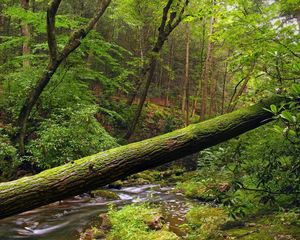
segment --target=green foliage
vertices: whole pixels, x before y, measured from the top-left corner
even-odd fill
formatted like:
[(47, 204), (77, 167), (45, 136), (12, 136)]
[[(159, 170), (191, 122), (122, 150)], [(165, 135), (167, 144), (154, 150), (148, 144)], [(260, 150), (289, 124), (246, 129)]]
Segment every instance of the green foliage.
[(229, 219), (225, 210), (221, 208), (214, 207), (208, 206), (200, 206), (192, 208), (186, 215), (187, 220), (187, 224), (181, 227), (187, 228), (189, 233), (187, 239), (192, 240), (218, 239), (221, 235), (220, 234), (220, 227), (228, 221)]
[(289, 100), (287, 103), (282, 103), (280, 107), (277, 108), (275, 105), (270, 105), (270, 109), (266, 109), (274, 114), (274, 118), (279, 120), (279, 124), (275, 125), (274, 128), (275, 131), (282, 134), (286, 138), (293, 144), (300, 144), (300, 112), (299, 114), (300, 107), (299, 103), (300, 95), (300, 84), (294, 84), (288, 89), (288, 93), (283, 96)]
[[(270, 208), (287, 206), (291, 207), (297, 205), (299, 201), (300, 184), (299, 179), (299, 168), (300, 164), (299, 153), (299, 138), (297, 134), (299, 127), (297, 116), (299, 109), (297, 101), (299, 95), (295, 96), (295, 90), (299, 88), (294, 86), (292, 90), (293, 94), (289, 91), (291, 102), (278, 107), (274, 105), (270, 106), (270, 111), (274, 113), (277, 123), (274, 127), (270, 124), (248, 133), (227, 142), (203, 151), (199, 155), (199, 169), (195, 178), (181, 184), (181, 188), (190, 196), (206, 196), (207, 185), (203, 184), (208, 182), (210, 176), (214, 176), (213, 179), (217, 179), (216, 175), (227, 176), (223, 182), (228, 182), (231, 188), (227, 191), (213, 195), (213, 198), (219, 200), (227, 209), (231, 217), (236, 218), (255, 213), (259, 208), (267, 208), (266, 204), (269, 204)], [(288, 129), (294, 130), (295, 134), (287, 133)], [(208, 177), (206, 173), (210, 173)]]
[(17, 151), (10, 141), (8, 136), (5, 132), (3, 128), (0, 127), (0, 177), (2, 176), (5, 178), (10, 177), (10, 176), (15, 170), (19, 163), (17, 160)]
[(157, 217), (161, 215), (157, 208), (152, 208), (146, 205), (129, 205), (120, 210), (111, 209), (108, 214), (112, 224), (112, 229), (107, 238), (109, 240), (118, 240), (116, 239), (125, 240), (130, 240), (137, 239), (150, 240), (154, 239), (167, 240), (175, 240), (180, 239), (173, 233), (163, 229), (158, 231), (150, 230), (147, 222), (153, 221)]
[[(28, 125), (27, 148), (27, 154), (21, 160), (28, 160), (43, 169), (51, 167), (116, 146), (116, 140), (112, 138), (96, 120), (94, 116), (98, 111), (98, 100), (92, 94), (91, 85), (96, 83), (104, 95), (112, 94), (121, 88), (126, 92), (132, 87), (127, 79), (133, 72), (127, 69), (127, 64), (124, 60), (124, 56), (130, 59), (131, 53), (117, 44), (107, 42), (99, 32), (93, 30), (81, 44), (80, 48), (69, 56), (55, 73), (50, 82), (43, 92), (31, 115)], [(4, 6), (3, 15), (10, 18), (12, 23), (11, 28), (19, 31), (20, 24), (25, 23), (29, 25), (31, 37), (29, 42), (31, 51), (29, 55), (20, 55), (19, 50), (25, 38), (17, 36), (3, 36), (0, 40), (0, 52), (5, 60), (0, 66), (0, 82), (1, 86), (0, 105), (0, 111), (9, 122), (16, 122), (26, 96), (33, 86), (40, 78), (45, 70), (48, 60), (48, 45), (45, 37), (46, 29), (46, 19), (45, 2), (37, 3), (35, 11), (30, 10), (26, 11), (18, 5), (12, 3)], [(62, 49), (69, 37), (70, 29), (74, 30), (86, 23), (88, 19), (73, 13), (71, 2), (65, 2), (56, 17), (58, 48)], [(30, 66), (23, 67), (23, 60), (30, 60)]]
[(67, 162), (117, 146), (116, 142), (103, 128), (96, 120), (93, 115), (96, 113), (96, 108), (92, 106), (82, 105), (78, 105), (76, 110), (72, 108), (63, 109), (58, 113), (52, 115), (51, 118), (41, 123), (36, 132), (36, 139), (31, 140), (28, 145), (28, 149), (30, 153), (30, 160), (39, 166), (44, 169), (60, 165)]

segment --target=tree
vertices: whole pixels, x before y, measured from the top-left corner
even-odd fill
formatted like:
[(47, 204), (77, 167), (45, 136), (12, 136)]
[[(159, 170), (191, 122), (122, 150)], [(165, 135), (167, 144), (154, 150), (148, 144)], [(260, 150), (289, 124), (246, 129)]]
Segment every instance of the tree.
[(63, 61), (76, 49), (80, 46), (81, 42), (93, 28), (105, 11), (110, 4), (111, 0), (102, 0), (95, 14), (92, 18), (87, 25), (82, 27), (73, 33), (70, 37), (67, 43), (61, 51), (58, 51), (55, 30), (55, 19), (61, 0), (54, 0), (50, 2), (47, 12), (47, 36), (49, 51), (49, 57), (50, 59), (48, 64), (42, 75), (30, 92), (28, 94), (21, 109), (18, 120), (19, 132), (19, 151), (21, 155), (25, 155), (25, 146), (26, 128), (29, 116), (31, 112), (38, 100), (41, 94)]
[(0, 184), (0, 218), (4, 218), (25, 211), (59, 200), (94, 189), (135, 173), (158, 166), (215, 145), (229, 139), (262, 125), (272, 120), (272, 113), (263, 109), (268, 107), (272, 104), (279, 104), (283, 98), (278, 97), (274, 97), (257, 104), (213, 119), (189, 126), (185, 128), (153, 138), (123, 146), (106, 151), (66, 164), (62, 166), (47, 170), (31, 177), (26, 177), (10, 182)]
[[(21, 30), (21, 32), (24, 38), (23, 47), (23, 56), (29, 55), (30, 53), (30, 48), (29, 44), (30, 38), (30, 32), (29, 25), (26, 23), (22, 23)], [(26, 10), (30, 9), (29, 8), (29, 0), (21, 0), (21, 6)], [(30, 66), (30, 61), (28, 59), (24, 59), (23, 62), (23, 66), (26, 67)]]
[(155, 44), (151, 52), (149, 65), (146, 71), (148, 75), (143, 92), (134, 117), (130, 126), (125, 136), (126, 139), (130, 139), (135, 129), (139, 119), (146, 99), (149, 89), (151, 83), (154, 75), (157, 63), (157, 58), (165, 42), (174, 29), (179, 25), (182, 20), (185, 10), (190, 0), (184, 0), (182, 4), (180, 0), (175, 6), (174, 0), (169, 0), (164, 8), (160, 26), (158, 30), (159, 31), (157, 39)]
[[(205, 119), (207, 112), (207, 101), (208, 93), (209, 83), (211, 76), (212, 71), (213, 45), (214, 43), (210, 40), (208, 43), (207, 50), (206, 59), (204, 64), (203, 67), (201, 79), (202, 79), (201, 90), (202, 94), (201, 95), (201, 111), (200, 116), (201, 120), (205, 120)], [(209, 35), (212, 36), (214, 29), (215, 17), (211, 15), (210, 20), (209, 31)], [(214, 6), (214, 0), (213, 1), (212, 5)]]
[(185, 70), (184, 81), (183, 85), (182, 104), (182, 110), (183, 114), (185, 111), (185, 118), (186, 119), (185, 123), (187, 127), (189, 124), (189, 82), (190, 84), (189, 77), (189, 68), (190, 50), (190, 31), (188, 23), (187, 22), (186, 31), (186, 40), (185, 38), (186, 43)]

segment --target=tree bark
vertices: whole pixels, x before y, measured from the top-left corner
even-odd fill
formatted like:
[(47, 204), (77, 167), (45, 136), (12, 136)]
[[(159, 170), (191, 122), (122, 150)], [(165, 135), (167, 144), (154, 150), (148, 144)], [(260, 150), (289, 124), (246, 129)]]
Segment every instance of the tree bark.
[(36, 175), (22, 178), (14, 181), (0, 184), (0, 219), (29, 210), (72, 196), (106, 185), (112, 182), (138, 172), (158, 166), (197, 152), (237, 136), (266, 123), (272, 120), (272, 114), (263, 108), (268, 108), (272, 104), (278, 104), (282, 101), (280, 97), (273, 97), (258, 104), (199, 123), (190, 125), (182, 129), (143, 141), (130, 144), (106, 151), (51, 169), (42, 172)]

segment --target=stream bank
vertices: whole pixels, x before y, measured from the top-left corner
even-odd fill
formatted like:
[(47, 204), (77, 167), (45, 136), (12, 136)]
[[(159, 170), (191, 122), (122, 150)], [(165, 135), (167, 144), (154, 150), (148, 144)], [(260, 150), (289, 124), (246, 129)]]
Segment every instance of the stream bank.
[(107, 212), (109, 206), (112, 204), (119, 208), (132, 203), (140, 203), (144, 202), (161, 203), (168, 215), (168, 220), (174, 228), (183, 223), (183, 219), (186, 213), (191, 206), (191, 201), (186, 198), (180, 193), (174, 193), (174, 187), (161, 187), (158, 185), (149, 184), (127, 187), (123, 187), (120, 189), (109, 189), (114, 192), (119, 196), (120, 200), (106, 200), (101, 197), (90, 198), (90, 195), (86, 194), (58, 202), (21, 214), (1, 220), (0, 221), (0, 240), (15, 240), (19, 239), (34, 240), (76, 240), (80, 238), (80, 233), (91, 226), (97, 225), (99, 214)]
[[(295, 211), (267, 212), (241, 220), (236, 220), (229, 218), (226, 209), (218, 206), (214, 201), (206, 202), (218, 191), (223, 190), (227, 179), (221, 179), (222, 184), (214, 184), (210, 181), (204, 185), (208, 187), (203, 189), (203, 182), (193, 182), (191, 172), (183, 175), (181, 170), (167, 172), (148, 171), (134, 175), (124, 181), (118, 181), (112, 184), (105, 189), (96, 190), (89, 194), (85, 194), (54, 203), (34, 210), (5, 219), (0, 221), (0, 240), (15, 240), (19, 239), (32, 240), (63, 240), (118, 239), (122, 240), (137, 239), (145, 240), (152, 239), (171, 240), (180, 239), (197, 240), (214, 239), (277, 240), (295, 240), (300, 239), (300, 214)], [(117, 228), (122, 229), (122, 224), (126, 223), (126, 230), (133, 216), (144, 221), (142, 212), (147, 213), (150, 223), (146, 219), (146, 224), (141, 225), (145, 232), (153, 235), (137, 235), (134, 239), (133, 235), (112, 237)], [(92, 229), (101, 230), (101, 220), (101, 216), (107, 216), (113, 220), (108, 230), (94, 238), (91, 234), (86, 236), (83, 235)], [(156, 227), (151, 226), (151, 216), (158, 219), (162, 218), (162, 226)]]

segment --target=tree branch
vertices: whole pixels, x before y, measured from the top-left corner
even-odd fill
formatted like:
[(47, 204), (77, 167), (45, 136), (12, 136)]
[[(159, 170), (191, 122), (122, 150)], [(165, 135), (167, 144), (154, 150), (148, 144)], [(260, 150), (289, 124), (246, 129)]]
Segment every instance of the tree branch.
[(163, 10), (163, 14), (161, 24), (158, 30), (159, 30), (159, 33), (161, 33), (165, 32), (165, 26), (168, 18), (168, 14), (170, 9), (173, 2), (173, 0), (168, 0), (167, 4), (166, 5)]
[(104, 13), (109, 5), (111, 1), (112, 0), (99, 0), (101, 1), (97, 10), (96, 9), (96, 13), (87, 25), (75, 31), (70, 38), (67, 44), (66, 44), (59, 57), (60, 60), (65, 58), (72, 52), (81, 44), (81, 40), (85, 38), (87, 35), (94, 27), (100, 18)]
[(57, 58), (57, 46), (55, 30), (55, 19), (61, 0), (54, 0), (50, 2), (47, 12), (47, 36), (49, 51), (51, 61), (55, 61)]
[(170, 18), (170, 19), (168, 23), (167, 35), (168, 35), (179, 25), (182, 20), (183, 15), (188, 4), (189, 4), (189, 0), (185, 0), (183, 7), (182, 7), (178, 17), (176, 21), (172, 24), (174, 19), (176, 19), (171, 17)]

